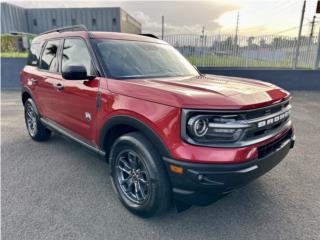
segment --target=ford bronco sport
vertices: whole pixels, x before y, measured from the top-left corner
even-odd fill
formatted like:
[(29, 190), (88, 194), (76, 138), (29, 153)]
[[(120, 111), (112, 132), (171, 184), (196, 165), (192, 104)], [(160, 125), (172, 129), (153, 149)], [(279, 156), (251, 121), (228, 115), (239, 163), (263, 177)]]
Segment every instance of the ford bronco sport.
[(82, 26), (73, 26), (45, 32), (33, 40), (27, 65), (21, 72), (22, 100), (25, 110), (25, 120), (29, 135), (36, 141), (44, 141), (49, 139), (52, 132), (62, 134), (103, 156), (109, 163), (112, 183), (121, 201), (127, 209), (140, 216), (147, 217), (164, 212), (173, 202), (180, 209), (193, 205), (207, 205), (236, 189), (245, 185), (267, 172), (282, 160), (294, 144), (294, 135), (290, 115), (290, 96), (288, 92), (274, 85), (259, 81), (229, 77), (201, 74), (176, 50), (164, 41), (148, 36), (106, 32), (89, 32)]

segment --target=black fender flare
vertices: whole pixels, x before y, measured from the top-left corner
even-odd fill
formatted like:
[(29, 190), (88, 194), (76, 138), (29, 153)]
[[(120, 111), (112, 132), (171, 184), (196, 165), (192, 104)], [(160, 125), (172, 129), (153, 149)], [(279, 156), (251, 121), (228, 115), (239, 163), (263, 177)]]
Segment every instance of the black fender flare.
[(21, 88), (21, 100), (23, 104), (23, 95), (24, 93), (28, 93), (34, 101), (35, 101), (32, 93), (30, 89), (24, 86)]
[(30, 90), (26, 87), (22, 87), (21, 92), (21, 100), (23, 104), (23, 95), (24, 93), (28, 93), (31, 97), (32, 101), (32, 104), (38, 116), (40, 116), (40, 113), (38, 109), (37, 104), (35, 101), (35, 99), (33, 95)]
[(160, 137), (152, 128), (148, 126), (143, 122), (142, 121), (130, 116), (126, 115), (117, 115), (119, 116), (114, 116), (107, 120), (104, 124), (100, 132), (99, 143), (100, 148), (103, 149), (104, 144), (108, 136), (109, 131), (114, 127), (122, 125), (126, 125), (132, 127), (136, 129), (140, 132), (148, 139), (149, 139), (162, 156), (166, 157), (170, 157), (171, 155), (169, 150)]

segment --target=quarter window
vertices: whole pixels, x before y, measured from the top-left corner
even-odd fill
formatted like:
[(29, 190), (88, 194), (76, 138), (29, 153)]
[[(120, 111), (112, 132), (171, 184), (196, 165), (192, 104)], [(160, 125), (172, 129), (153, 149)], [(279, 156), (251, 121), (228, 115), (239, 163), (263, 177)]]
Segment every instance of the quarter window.
[(77, 66), (82, 65), (86, 68), (88, 76), (89, 75), (93, 75), (93, 73), (92, 60), (88, 49), (87, 46), (83, 40), (75, 38), (73, 39), (69, 38), (71, 39), (66, 39), (64, 42), (62, 58), (62, 69), (63, 69), (67, 66)]
[(61, 41), (59, 40), (51, 40), (53, 41), (48, 41), (42, 54), (40, 65), (40, 67), (38, 68), (52, 72), (58, 72), (58, 51)]
[(29, 53), (27, 61), (27, 65), (36, 66), (38, 65), (41, 49), (42, 44), (40, 43), (32, 43), (30, 49), (29, 48)]

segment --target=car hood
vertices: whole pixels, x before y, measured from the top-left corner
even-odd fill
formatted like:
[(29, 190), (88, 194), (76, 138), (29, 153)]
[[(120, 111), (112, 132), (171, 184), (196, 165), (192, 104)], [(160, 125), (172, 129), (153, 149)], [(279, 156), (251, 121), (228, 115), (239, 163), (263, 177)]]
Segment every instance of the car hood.
[(241, 78), (212, 75), (203, 75), (196, 77), (186, 77), (162, 78), (123, 80), (112, 80), (108, 82), (109, 88), (112, 92), (158, 103), (183, 108), (218, 109), (248, 109), (266, 106), (289, 97), (289, 93), (282, 89), (272, 84), (260, 81)]

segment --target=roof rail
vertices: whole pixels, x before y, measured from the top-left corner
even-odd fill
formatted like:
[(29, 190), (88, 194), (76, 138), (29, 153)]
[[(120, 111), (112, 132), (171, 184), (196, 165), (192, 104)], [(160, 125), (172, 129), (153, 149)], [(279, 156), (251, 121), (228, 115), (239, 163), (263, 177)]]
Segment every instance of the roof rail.
[(68, 26), (54, 29), (47, 31), (44, 32), (40, 34), (40, 35), (56, 32), (60, 32), (77, 31), (84, 31), (89, 33), (87, 34), (90, 34), (86, 26), (84, 25), (70, 25), (72, 26)]
[(138, 34), (140, 35), (153, 38), (160, 39), (158, 37), (153, 34), (146, 33), (144, 34)]

